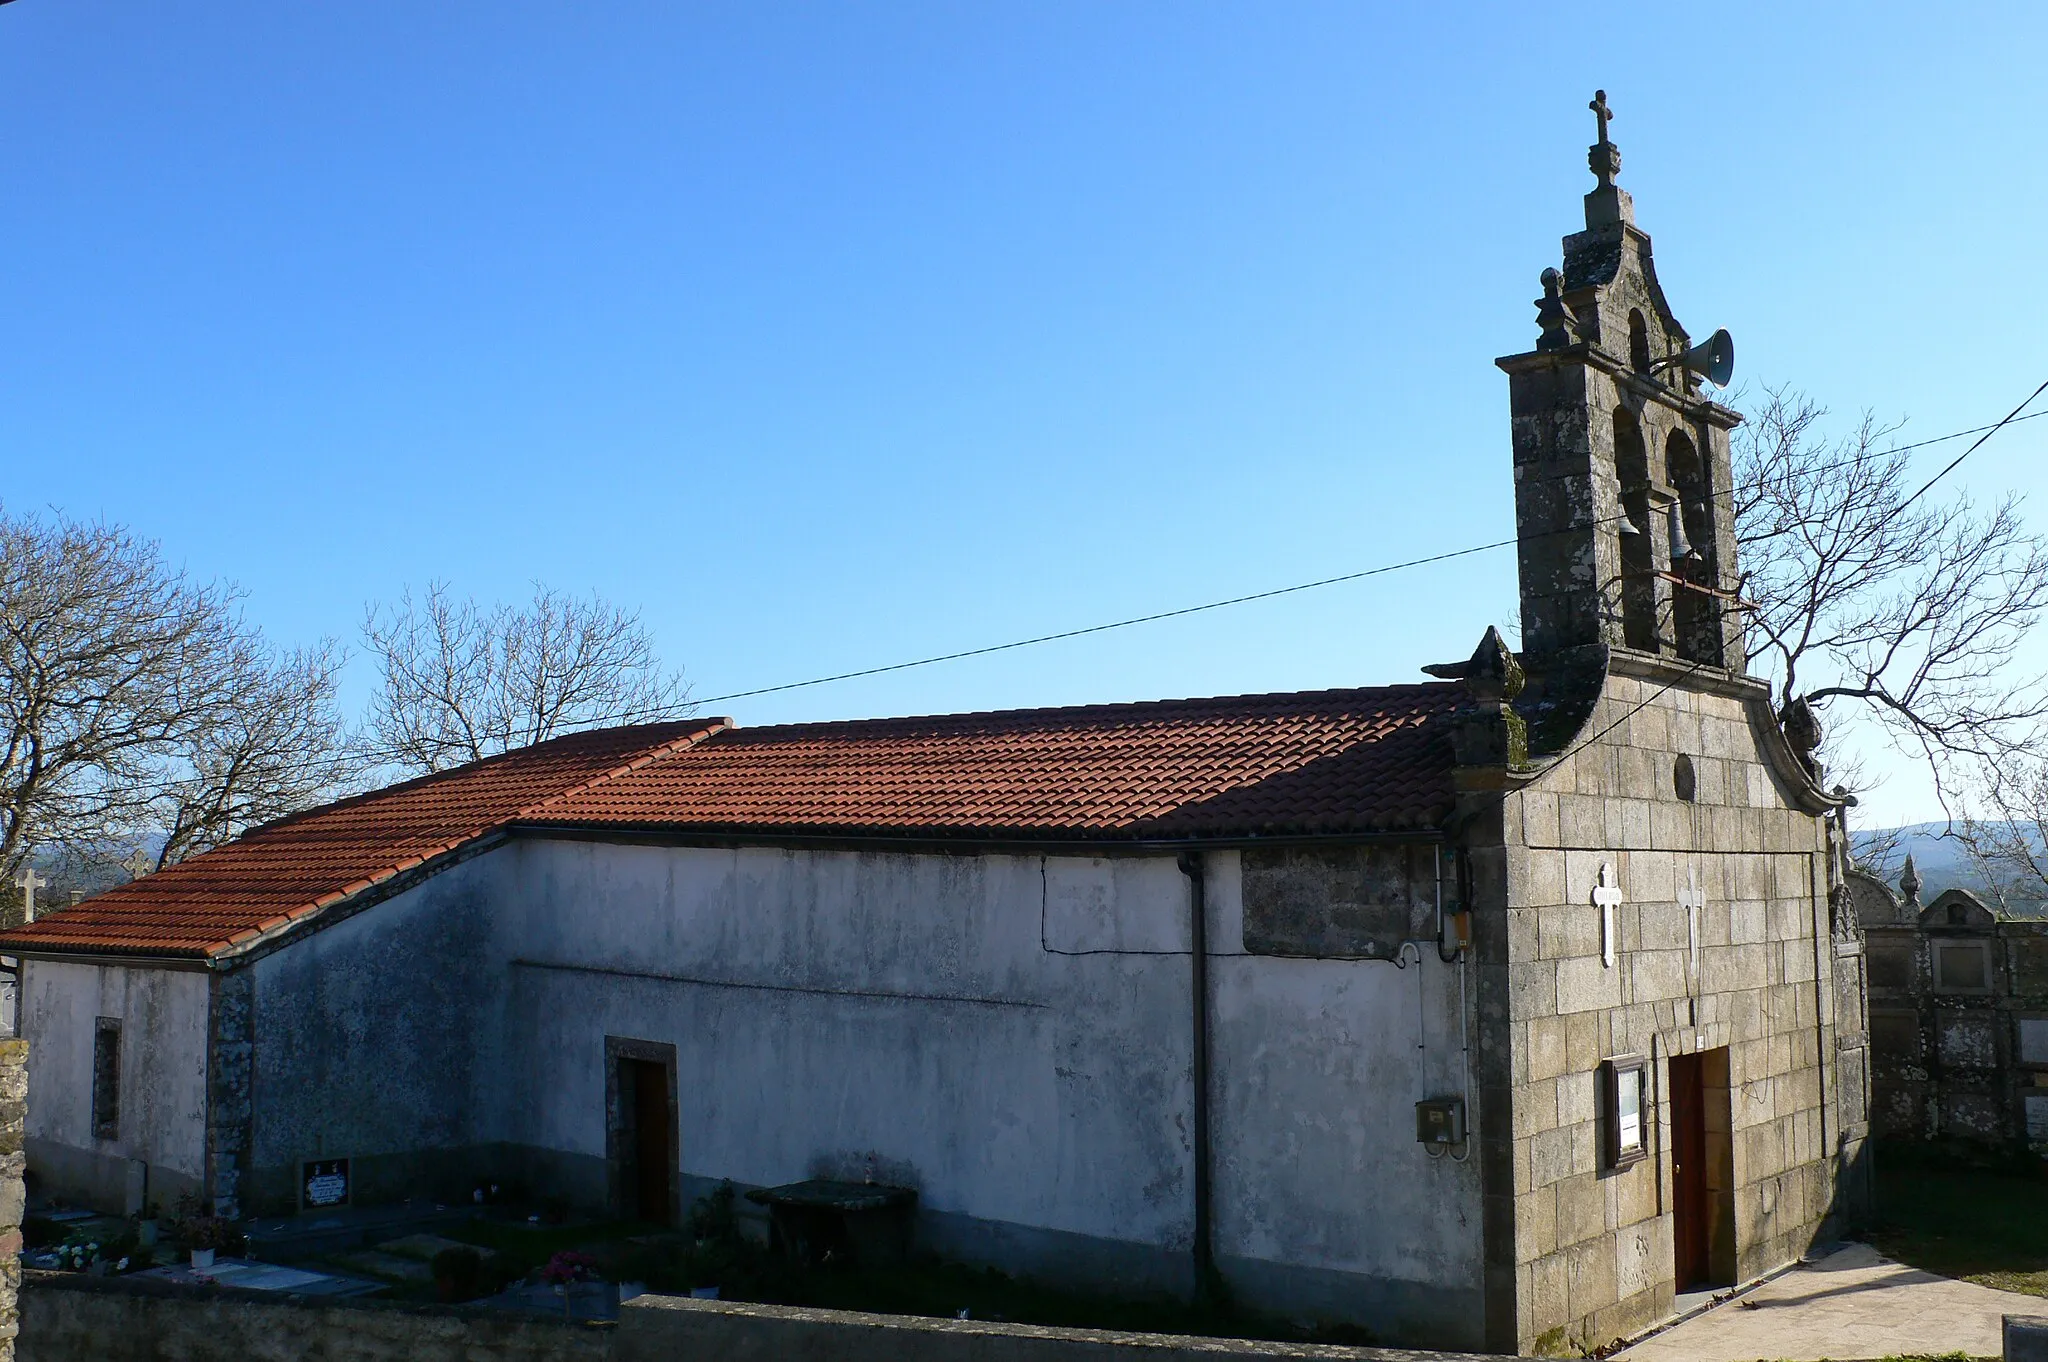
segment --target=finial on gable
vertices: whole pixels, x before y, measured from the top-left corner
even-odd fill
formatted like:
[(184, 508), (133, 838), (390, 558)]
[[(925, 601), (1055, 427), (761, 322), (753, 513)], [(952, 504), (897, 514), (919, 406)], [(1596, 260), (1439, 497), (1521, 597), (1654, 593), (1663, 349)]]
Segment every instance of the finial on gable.
[(1458, 766), (1498, 768), (1496, 774), (1527, 762), (1527, 726), (1510, 704), (1524, 688), (1526, 677), (1519, 661), (1495, 628), (1490, 625), (1469, 661), (1459, 666), (1430, 670), (1460, 674), (1469, 700), (1454, 715), (1450, 738)]
[(1574, 320), (1561, 298), (1561, 274), (1553, 267), (1547, 267), (1541, 272), (1540, 280), (1544, 296), (1536, 302), (1540, 332), (1537, 349), (1541, 351), (1561, 349), (1573, 343), (1572, 327)]
[(1467, 689), (1476, 701), (1513, 701), (1525, 687), (1525, 673), (1518, 659), (1506, 645), (1497, 628), (1490, 624), (1466, 666), (1463, 678)]

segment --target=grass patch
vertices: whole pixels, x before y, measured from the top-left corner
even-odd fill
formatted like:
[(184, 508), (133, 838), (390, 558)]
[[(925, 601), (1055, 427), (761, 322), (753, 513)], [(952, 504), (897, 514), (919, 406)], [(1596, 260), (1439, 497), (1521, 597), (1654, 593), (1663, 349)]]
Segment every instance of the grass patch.
[(444, 1237), (494, 1251), (523, 1271), (541, 1267), (558, 1251), (575, 1250), (586, 1252), (625, 1241), (633, 1236), (655, 1233), (654, 1227), (631, 1221), (592, 1222), (535, 1225), (519, 1221), (489, 1219), (480, 1217), (435, 1230)]
[(1878, 1159), (1877, 1214), (1870, 1238), (1885, 1255), (1926, 1271), (2008, 1291), (2048, 1298), (2048, 1177), (2000, 1169), (1965, 1169), (1916, 1166), (1906, 1159)]

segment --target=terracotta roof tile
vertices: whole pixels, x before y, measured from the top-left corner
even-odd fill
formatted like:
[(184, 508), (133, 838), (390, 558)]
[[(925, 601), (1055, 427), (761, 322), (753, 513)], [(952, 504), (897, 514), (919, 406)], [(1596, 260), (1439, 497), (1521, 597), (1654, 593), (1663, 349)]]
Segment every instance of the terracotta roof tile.
[(1378, 832), (1435, 827), (1450, 812), (1451, 757), (1444, 723), (1463, 693), (1455, 683), (726, 730), (692, 747), (686, 759), (662, 761), (557, 802), (527, 824), (614, 825), (678, 830), (949, 837), (1142, 838)]
[(738, 729), (715, 719), (584, 732), (314, 810), (0, 936), (0, 949), (216, 956), (293, 925), (324, 908), (502, 827), (609, 827), (725, 834), (1095, 840), (1386, 832), (1436, 828), (1451, 811), (1451, 760), (1445, 720), (1463, 693), (1454, 683)]
[(0, 935), (0, 950), (121, 952), (201, 956), (220, 953), (462, 845), (555, 798), (686, 744), (709, 730), (704, 720), (593, 731), (569, 736), (343, 801), (259, 828), (236, 841)]

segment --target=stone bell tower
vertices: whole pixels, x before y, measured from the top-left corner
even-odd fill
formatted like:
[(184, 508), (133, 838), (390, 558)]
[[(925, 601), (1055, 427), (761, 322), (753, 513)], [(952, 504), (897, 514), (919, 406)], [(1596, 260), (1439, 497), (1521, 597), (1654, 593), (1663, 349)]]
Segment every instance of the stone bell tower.
[(1621, 155), (1607, 135), (1611, 114), (1602, 91), (1591, 102), (1599, 133), (1588, 159), (1598, 185), (1585, 196), (1585, 230), (1563, 238), (1563, 268), (1542, 271), (1536, 349), (1495, 361), (1509, 375), (1524, 652), (1535, 655), (1596, 643), (1738, 672), (1745, 668), (1735, 546), (1729, 432), (1742, 417), (1699, 394), (1700, 377), (1680, 359), (1690, 346), (1656, 279), (1649, 236), (1635, 226), (1630, 196), (1615, 184)]

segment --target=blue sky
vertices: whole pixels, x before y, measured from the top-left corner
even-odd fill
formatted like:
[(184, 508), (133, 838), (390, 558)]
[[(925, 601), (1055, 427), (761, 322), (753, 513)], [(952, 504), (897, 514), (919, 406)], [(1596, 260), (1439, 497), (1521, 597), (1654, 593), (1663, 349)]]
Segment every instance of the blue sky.
[[(1695, 334), (1730, 326), (1747, 381), (1795, 382), (1842, 413), (1911, 417), (1908, 439), (1995, 420), (2044, 377), (2047, 84), (2037, 71), (2048, 19), (2042, 6), (1598, 7), (1286, 5), (256, 4), (21, 0), (0, 10), (0, 497), (133, 524), (199, 573), (241, 582), (252, 614), (277, 639), (354, 638), (364, 603), (439, 576), (482, 598), (521, 597), (532, 579), (638, 606), (703, 697), (1148, 612), (1497, 539), (1512, 532), (1504, 380), (1490, 360), (1533, 345), (1535, 280), (1579, 218), (1593, 87), (1608, 89), (1629, 187), (1678, 315)], [(1469, 648), (1514, 602), (1513, 557), (1502, 553), (1105, 636), (718, 707), (744, 723), (1399, 681)], [(1976, 496), (2043, 487), (2044, 421), (2000, 435), (1956, 476)], [(1865, 811), (1875, 819), (1927, 816), (1917, 781), (1901, 770)]]

